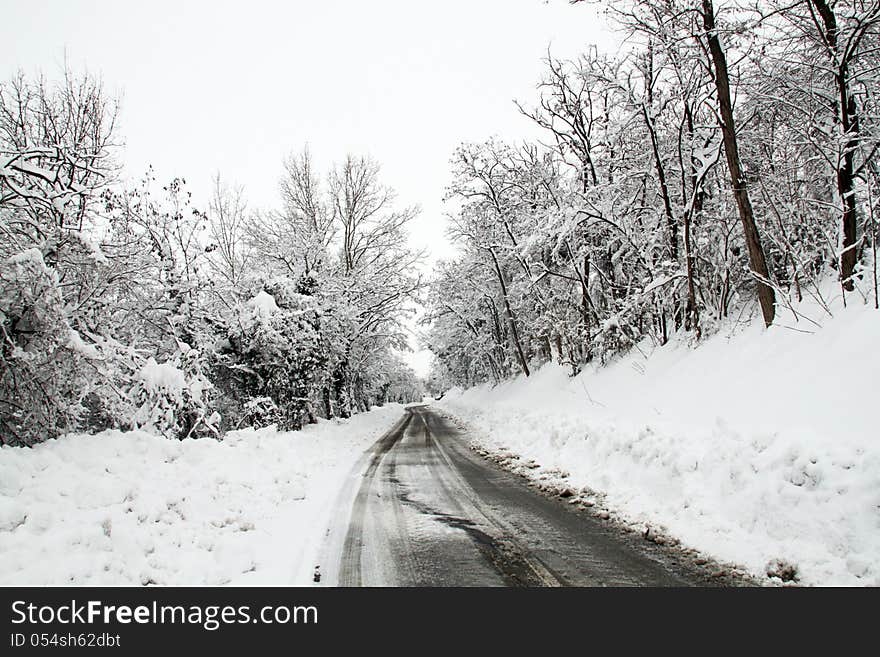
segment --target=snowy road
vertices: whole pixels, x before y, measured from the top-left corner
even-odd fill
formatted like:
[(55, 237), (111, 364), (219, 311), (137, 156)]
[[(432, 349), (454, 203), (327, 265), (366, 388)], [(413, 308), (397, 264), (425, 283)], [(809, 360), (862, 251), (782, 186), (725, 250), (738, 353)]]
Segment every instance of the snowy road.
[(341, 496), (337, 525), (330, 530), (323, 582), (343, 586), (678, 586), (706, 584), (706, 577), (669, 551), (652, 550), (591, 515), (532, 490), (523, 480), (470, 452), (461, 433), (426, 405), (407, 409), (406, 415), (366, 453), (353, 473), (348, 492)]

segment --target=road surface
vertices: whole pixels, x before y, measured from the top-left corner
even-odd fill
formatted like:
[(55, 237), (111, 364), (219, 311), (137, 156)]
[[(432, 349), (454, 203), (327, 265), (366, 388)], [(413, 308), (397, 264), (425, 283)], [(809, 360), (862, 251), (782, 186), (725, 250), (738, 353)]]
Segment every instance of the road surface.
[(428, 406), (409, 407), (404, 417), (363, 456), (340, 499), (336, 523), (329, 533), (326, 564), (322, 566), (325, 584), (352, 586), (682, 586), (730, 583), (714, 579), (675, 550), (659, 548), (585, 512), (533, 490), (523, 479), (478, 456), (467, 447), (465, 436)]

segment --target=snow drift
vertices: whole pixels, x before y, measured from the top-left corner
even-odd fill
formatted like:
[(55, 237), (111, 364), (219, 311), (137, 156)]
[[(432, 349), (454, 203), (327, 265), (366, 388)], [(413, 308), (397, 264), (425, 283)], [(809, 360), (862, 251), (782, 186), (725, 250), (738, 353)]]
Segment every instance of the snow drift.
[(401, 416), (402, 406), (393, 403), (345, 421), (324, 421), (296, 432), (277, 432), (273, 427), (230, 432), (223, 440), (170, 440), (140, 431), (106, 431), (96, 435), (70, 435), (28, 448), (3, 446), (0, 453), (0, 585), (217, 585), (222, 584), (269, 585), (310, 583), (316, 555), (339, 487), (361, 453)]
[[(767, 330), (757, 322), (737, 331), (716, 335), (695, 349), (674, 343), (647, 353), (636, 349), (607, 366), (590, 369), (571, 379), (561, 367), (548, 365), (528, 379), (521, 378), (498, 386), (451, 391), (438, 404), (476, 429), (476, 443), (492, 452), (518, 454), (521, 473), (576, 488), (585, 486), (605, 494), (601, 501), (620, 519), (670, 533), (685, 544), (724, 560), (742, 565), (765, 580), (777, 560), (795, 567), (799, 583), (822, 585), (880, 585), (880, 445), (877, 428), (878, 376), (880, 369), (880, 313), (861, 303), (824, 320), (821, 329), (802, 318), (796, 325), (780, 313), (779, 324)], [(525, 467), (525, 459), (535, 459), (542, 468)]]

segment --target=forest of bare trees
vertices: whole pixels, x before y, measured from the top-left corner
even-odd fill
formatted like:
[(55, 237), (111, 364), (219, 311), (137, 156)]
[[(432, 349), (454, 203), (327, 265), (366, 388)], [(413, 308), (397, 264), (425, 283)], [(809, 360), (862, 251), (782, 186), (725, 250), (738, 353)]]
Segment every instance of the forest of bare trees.
[(876, 253), (880, 133), (880, 3), (875, 0), (722, 2), (710, 0), (614, 0), (600, 4), (625, 37), (626, 49), (610, 57), (591, 48), (575, 59), (562, 61), (548, 54), (536, 97), (518, 102), (519, 111), (542, 129), (544, 137), (532, 143), (463, 143), (452, 159), (454, 180), (447, 195), (455, 206), (450, 233), (460, 251), (455, 260), (439, 263), (429, 299), (428, 344), (438, 358), (434, 384), (437, 388), (501, 380), (515, 374), (529, 375), (536, 364), (553, 361), (577, 372), (593, 359), (602, 362), (646, 339), (664, 345), (676, 331), (695, 342), (733, 315), (760, 314), (768, 326), (781, 318), (808, 326), (811, 320), (797, 314), (797, 302), (809, 296), (827, 309), (825, 281), (836, 278), (840, 294), (853, 303), (876, 303)]

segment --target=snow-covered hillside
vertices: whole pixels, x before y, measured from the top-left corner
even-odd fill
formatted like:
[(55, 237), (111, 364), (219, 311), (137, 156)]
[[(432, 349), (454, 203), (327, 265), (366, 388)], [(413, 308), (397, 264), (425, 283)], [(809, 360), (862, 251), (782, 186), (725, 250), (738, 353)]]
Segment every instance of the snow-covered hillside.
[(403, 414), (401, 405), (390, 404), (344, 421), (323, 421), (297, 432), (280, 433), (272, 429), (234, 431), (221, 440), (170, 440), (139, 431), (107, 431), (97, 435), (69, 435), (30, 448), (0, 447), (0, 584), (5, 585), (215, 585), (219, 584), (270, 585), (306, 584), (311, 581), (316, 556), (339, 488), (360, 454)]
[[(834, 319), (814, 307), (799, 309), (823, 325), (819, 328), (804, 318), (795, 324), (792, 314), (780, 312), (779, 323), (767, 331), (759, 322), (715, 335), (695, 349), (674, 342), (652, 352), (636, 349), (605, 367), (592, 368), (572, 379), (558, 366), (547, 365), (528, 379), (521, 378), (499, 386), (450, 391), (438, 404), (474, 428), (477, 443), (493, 452), (518, 454), (521, 471), (533, 477), (560, 480), (572, 488), (588, 487), (606, 496), (599, 501), (621, 520), (667, 532), (693, 548), (741, 565), (765, 579), (768, 564), (778, 559), (795, 566), (801, 584), (880, 585), (880, 443), (877, 424), (878, 382), (880, 375), (880, 313), (860, 302), (855, 307), (835, 309)], [(543, 467), (525, 467), (530, 458)]]

